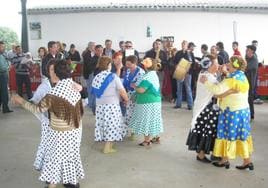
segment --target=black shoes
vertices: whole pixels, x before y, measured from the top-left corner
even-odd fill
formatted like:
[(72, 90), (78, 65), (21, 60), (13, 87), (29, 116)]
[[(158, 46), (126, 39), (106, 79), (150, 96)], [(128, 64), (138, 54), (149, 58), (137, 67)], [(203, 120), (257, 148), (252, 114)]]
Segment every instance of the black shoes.
[(211, 162), (205, 155), (203, 159), (199, 158), (199, 156), (196, 156), (196, 160), (204, 163), (211, 163)]
[(80, 184), (78, 182), (76, 185), (72, 184), (64, 184), (62, 185), (66, 188), (80, 188)]
[(7, 110), (3, 110), (3, 113), (9, 113), (14, 112), (12, 110), (8, 109)]
[(223, 163), (217, 162), (213, 162), (212, 164), (217, 167), (226, 167), (224, 168), (229, 169), (230, 168), (230, 164), (229, 161), (227, 161)]
[(151, 145), (151, 141), (144, 141), (141, 143), (137, 145), (141, 146), (150, 146)]
[(223, 159), (221, 157), (217, 157), (213, 155), (211, 155), (210, 158), (211, 161), (221, 161)]
[(254, 166), (253, 163), (250, 163), (246, 165), (236, 166), (236, 168), (240, 170), (244, 170), (248, 168), (250, 170), (254, 170)]
[(181, 108), (181, 106), (175, 106), (172, 108), (177, 109)]

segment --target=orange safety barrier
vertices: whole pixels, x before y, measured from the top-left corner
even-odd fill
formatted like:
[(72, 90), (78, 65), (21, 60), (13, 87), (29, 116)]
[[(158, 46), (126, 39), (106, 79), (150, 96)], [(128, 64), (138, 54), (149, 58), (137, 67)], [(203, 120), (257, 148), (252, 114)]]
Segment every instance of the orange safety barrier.
[(258, 68), (258, 75), (257, 90), (257, 94), (260, 96), (268, 96), (268, 66), (262, 66)]

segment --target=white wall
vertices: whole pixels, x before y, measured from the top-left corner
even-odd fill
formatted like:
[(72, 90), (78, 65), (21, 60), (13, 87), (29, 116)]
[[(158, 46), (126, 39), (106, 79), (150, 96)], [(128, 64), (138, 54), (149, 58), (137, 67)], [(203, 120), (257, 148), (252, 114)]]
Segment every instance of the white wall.
[[(240, 50), (244, 55), (246, 45), (250, 43), (254, 39), (259, 41), (259, 46), (257, 52), (260, 59), (267, 56), (265, 53), (268, 49), (268, 37), (266, 37), (268, 30), (267, 20), (268, 14), (255, 14), (217, 13), (195, 12), (95, 12), (91, 13), (58, 14), (52, 15), (29, 15), (28, 22), (41, 22), (42, 32), (42, 40), (30, 40), (29, 44), (31, 53), (35, 54), (39, 46), (46, 46), (49, 40), (58, 40), (66, 43), (68, 48), (71, 43), (75, 44), (78, 50), (83, 51), (89, 41), (94, 41), (103, 45), (105, 39), (109, 39), (113, 40), (113, 48), (118, 50), (118, 42), (121, 40), (129, 40), (133, 41), (135, 47), (138, 51), (143, 52), (151, 48), (153, 40), (162, 36), (175, 36), (175, 46), (180, 49), (180, 42), (184, 39), (194, 42), (197, 46), (195, 54), (200, 55), (200, 47), (204, 42), (210, 46), (219, 41), (223, 41), (226, 49), (230, 54), (232, 53), (231, 44), (234, 39), (233, 32), (233, 21), (237, 21), (237, 40), (240, 45)], [(146, 27), (150, 25), (152, 32), (152, 38), (146, 38)]]

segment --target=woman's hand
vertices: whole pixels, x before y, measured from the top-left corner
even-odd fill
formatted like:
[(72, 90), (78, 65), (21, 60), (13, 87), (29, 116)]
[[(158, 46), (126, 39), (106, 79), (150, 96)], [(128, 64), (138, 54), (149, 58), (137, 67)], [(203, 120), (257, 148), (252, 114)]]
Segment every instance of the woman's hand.
[(225, 65), (220, 65), (219, 68), (219, 72), (222, 74), (228, 74), (227, 66), (224, 64)]
[(75, 82), (73, 84), (73, 89), (77, 91), (77, 92), (81, 92), (83, 88), (82, 85), (79, 84)]
[(122, 62), (118, 62), (120, 63), (116, 63), (114, 64), (116, 68), (116, 70), (121, 70), (121, 69), (123, 66)]
[(207, 80), (207, 77), (204, 75), (202, 75), (199, 80), (200, 82), (204, 84)]
[(135, 83), (131, 83), (131, 88), (136, 89), (137, 85), (136, 87)]
[(22, 105), (24, 101), (24, 99), (18, 95), (13, 95), (11, 98), (11, 100), (13, 104)]

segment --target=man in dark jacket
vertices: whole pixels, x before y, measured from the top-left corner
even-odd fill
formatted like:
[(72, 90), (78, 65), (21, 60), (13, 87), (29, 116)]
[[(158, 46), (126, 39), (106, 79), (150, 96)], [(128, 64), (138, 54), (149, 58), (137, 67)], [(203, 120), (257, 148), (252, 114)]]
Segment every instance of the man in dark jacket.
[(48, 77), (47, 65), (50, 60), (53, 59), (64, 59), (64, 55), (63, 54), (58, 52), (58, 47), (56, 42), (54, 41), (49, 41), (48, 44), (48, 51), (49, 53), (43, 58), (42, 63), (42, 68), (41, 66), (42, 71), (42, 75)]
[(246, 58), (247, 64), (246, 75), (249, 82), (249, 93), (248, 100), (250, 108), (251, 115), (251, 119), (254, 119), (254, 90), (256, 82), (257, 73), (258, 67), (258, 60), (256, 54), (255, 56), (256, 47), (253, 45), (248, 45), (246, 51)]
[(91, 58), (89, 62), (84, 61), (84, 70), (83, 74), (87, 84), (88, 100), (88, 105), (92, 110), (93, 114), (95, 114), (95, 107), (96, 107), (95, 103), (95, 99), (94, 95), (91, 94), (92, 83), (94, 76), (94, 71), (95, 73), (97, 63), (99, 59), (103, 54), (103, 49), (102, 45), (96, 45), (95, 48), (95, 55)]
[(224, 44), (221, 42), (219, 42), (215, 45), (217, 46), (218, 54), (218, 62), (220, 65), (227, 64), (229, 61), (229, 57), (228, 53), (224, 50)]
[(105, 42), (105, 48), (103, 50), (103, 54), (104, 56), (108, 56), (108, 57), (112, 58), (112, 57), (115, 52), (116, 51), (112, 49), (112, 41), (110, 39), (106, 39)]
[(191, 88), (192, 76), (195, 63), (195, 58), (191, 48), (195, 46), (194, 43), (190, 42), (188, 45), (188, 43), (185, 39), (182, 43), (182, 50), (178, 51), (175, 56), (174, 61), (175, 64), (178, 64), (181, 60), (183, 58), (187, 60), (191, 63), (191, 66), (184, 79), (182, 80), (177, 80), (177, 97), (176, 104), (174, 108), (181, 108), (182, 101), (182, 97), (183, 85), (185, 86), (186, 93), (186, 97), (188, 108), (190, 111), (192, 109), (193, 105), (192, 89)]
[(126, 59), (126, 57), (131, 55), (135, 55), (138, 59), (138, 63), (139, 61), (139, 55), (138, 51), (133, 48), (133, 43), (130, 41), (126, 41), (125, 44), (125, 52), (124, 50), (123, 55), (122, 62), (125, 67)]

